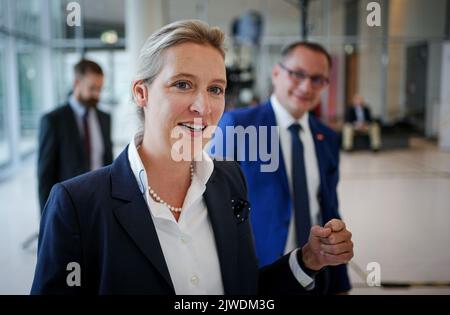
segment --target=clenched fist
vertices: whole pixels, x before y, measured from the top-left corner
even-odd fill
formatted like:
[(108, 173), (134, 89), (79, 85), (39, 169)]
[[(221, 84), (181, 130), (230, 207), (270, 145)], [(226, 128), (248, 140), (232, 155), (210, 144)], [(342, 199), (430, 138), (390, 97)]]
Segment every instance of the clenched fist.
[(308, 241), (302, 249), (302, 254), (304, 265), (311, 270), (319, 270), (326, 266), (335, 266), (349, 262), (353, 256), (353, 243), (351, 240), (352, 235), (350, 231), (347, 230), (344, 222), (337, 219), (332, 219), (323, 228), (317, 225), (312, 227)]

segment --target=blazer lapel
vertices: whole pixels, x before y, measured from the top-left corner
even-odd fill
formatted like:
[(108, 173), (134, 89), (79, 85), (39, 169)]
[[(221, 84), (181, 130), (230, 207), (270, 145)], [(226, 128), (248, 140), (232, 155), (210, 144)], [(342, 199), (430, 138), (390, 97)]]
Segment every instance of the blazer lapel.
[(113, 209), (114, 215), (144, 255), (153, 265), (163, 277), (175, 292), (159, 241), (155, 227), (146, 203), (140, 191), (128, 161), (128, 146), (116, 160), (112, 166), (111, 180), (112, 184), (112, 196), (121, 201), (121, 205)]
[(105, 165), (108, 164), (107, 158), (107, 154), (109, 146), (109, 140), (110, 142), (108, 131), (107, 120), (102, 112), (97, 108), (95, 109), (100, 128), (104, 150), (103, 158), (103, 162)]
[(230, 192), (222, 180), (218, 180), (216, 171), (215, 169), (212, 175), (206, 186), (206, 190), (204, 196), (214, 233), (220, 264), (225, 294), (232, 294), (238, 286), (237, 269), (237, 252), (238, 248), (237, 227), (231, 209), (231, 197)]

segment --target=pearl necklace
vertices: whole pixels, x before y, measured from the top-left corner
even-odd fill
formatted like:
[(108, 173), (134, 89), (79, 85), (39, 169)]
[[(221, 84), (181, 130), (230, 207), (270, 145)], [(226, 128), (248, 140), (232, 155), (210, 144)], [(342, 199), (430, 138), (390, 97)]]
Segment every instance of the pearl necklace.
[[(167, 207), (173, 212), (175, 212), (180, 213), (182, 210), (182, 208), (178, 208), (171, 205), (166, 202), (152, 189), (150, 185), (148, 185), (148, 188), (150, 195), (155, 201), (160, 203)], [(192, 163), (190, 165), (190, 181), (192, 182), (194, 170)]]

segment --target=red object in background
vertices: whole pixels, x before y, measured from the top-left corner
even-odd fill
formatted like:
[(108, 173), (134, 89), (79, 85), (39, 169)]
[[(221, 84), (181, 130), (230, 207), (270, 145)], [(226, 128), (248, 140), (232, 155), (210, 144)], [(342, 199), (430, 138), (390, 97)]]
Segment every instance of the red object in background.
[(332, 57), (333, 66), (331, 69), (329, 76), (330, 84), (328, 88), (328, 98), (327, 117), (332, 118), (336, 118), (337, 112), (337, 105), (338, 87), (337, 83), (338, 79), (338, 58), (335, 56)]
[(314, 116), (320, 119), (322, 115), (322, 105), (320, 102), (314, 109), (312, 112), (313, 112)]
[(332, 58), (333, 66), (330, 71), (329, 77), (330, 83), (328, 87), (328, 97), (326, 101), (327, 105), (323, 112), (322, 109), (322, 104), (321, 102), (311, 111), (318, 119), (325, 118), (330, 118), (334, 119), (337, 115), (337, 98), (338, 90), (337, 92), (338, 85), (337, 87), (338, 73), (338, 61), (337, 57), (333, 56)]

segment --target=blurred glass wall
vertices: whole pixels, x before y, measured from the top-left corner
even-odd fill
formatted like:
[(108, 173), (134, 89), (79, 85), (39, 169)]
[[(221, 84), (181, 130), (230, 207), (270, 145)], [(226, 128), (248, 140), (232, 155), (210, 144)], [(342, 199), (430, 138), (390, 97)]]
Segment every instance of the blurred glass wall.
[[(227, 103), (234, 107), (245, 106), (254, 96), (263, 101), (271, 94), (271, 70), (283, 46), (308, 34), (308, 39), (322, 43), (332, 54), (334, 65), (331, 75), (331, 84), (321, 103), (319, 116), (336, 129), (340, 127), (346, 106), (355, 93), (361, 93), (371, 106), (374, 114), (384, 125), (407, 124), (418, 134), (433, 138), (438, 137), (441, 81), (440, 76), (443, 42), (449, 39), (449, 0), (379, 0), (381, 7), (381, 27), (369, 27), (367, 21), (369, 0), (310, 0), (307, 11), (303, 11), (299, 1), (268, 0), (147, 0), (156, 4), (164, 24), (177, 20), (196, 18), (218, 26), (227, 34), (228, 51), (226, 62), (228, 68), (238, 74), (236, 89), (230, 88)], [(126, 10), (128, 1), (145, 1), (141, 0), (0, 0), (0, 178), (11, 176), (24, 159), (36, 152), (38, 123), (41, 115), (66, 100), (73, 81), (72, 67), (83, 56), (95, 60), (104, 68), (106, 81), (102, 97), (102, 105), (112, 112), (116, 144), (124, 146), (130, 135), (121, 128), (133, 116), (123, 109), (130, 107), (130, 87), (132, 76), (126, 42), (126, 24), (136, 22), (127, 20)], [(234, 32), (233, 26), (240, 17), (250, 11), (261, 17), (261, 35), (256, 43), (241, 42)], [(70, 2), (79, 3), (81, 10), (81, 26), (74, 27), (67, 24), (68, 6)]]

